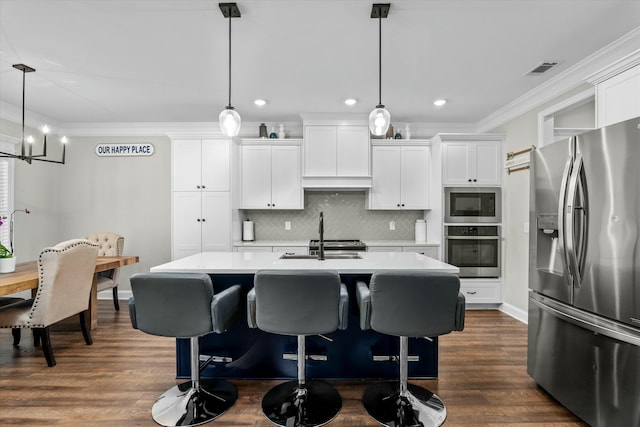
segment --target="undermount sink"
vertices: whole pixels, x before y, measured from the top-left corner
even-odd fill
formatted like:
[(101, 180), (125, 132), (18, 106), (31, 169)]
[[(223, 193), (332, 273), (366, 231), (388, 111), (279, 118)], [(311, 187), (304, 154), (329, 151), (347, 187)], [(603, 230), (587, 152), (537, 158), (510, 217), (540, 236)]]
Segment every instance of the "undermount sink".
[[(363, 258), (357, 253), (335, 254), (329, 254), (325, 253), (325, 259), (359, 259)], [(279, 259), (314, 259), (318, 260), (318, 255), (298, 254), (284, 253)]]

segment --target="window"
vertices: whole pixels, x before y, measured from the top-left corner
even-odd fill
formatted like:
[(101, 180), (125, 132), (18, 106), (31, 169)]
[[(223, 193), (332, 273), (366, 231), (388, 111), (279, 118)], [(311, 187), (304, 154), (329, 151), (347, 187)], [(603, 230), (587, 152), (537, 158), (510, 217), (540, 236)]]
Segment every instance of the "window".
[[(9, 238), (10, 229), (9, 224), (10, 217), (13, 207), (13, 190), (14, 186), (13, 173), (13, 168), (14, 160), (7, 158), (0, 158), (0, 217), (2, 217), (3, 226), (0, 226), (0, 242), (8, 248), (10, 243)], [(15, 139), (1, 135), (0, 138), (0, 151), (12, 153), (15, 152)]]

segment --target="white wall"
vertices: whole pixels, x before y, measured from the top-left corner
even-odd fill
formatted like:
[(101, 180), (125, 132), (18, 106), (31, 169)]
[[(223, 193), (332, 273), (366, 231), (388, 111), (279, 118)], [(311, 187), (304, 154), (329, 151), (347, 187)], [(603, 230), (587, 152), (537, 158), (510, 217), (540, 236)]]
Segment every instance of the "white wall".
[[(65, 165), (34, 162), (30, 165), (16, 159), (15, 186), (15, 205), (17, 209), (28, 208), (32, 213), (28, 215), (17, 213), (15, 219), (15, 247), (19, 262), (36, 259), (41, 249), (67, 239), (83, 237), (95, 231), (113, 231), (125, 236), (124, 254), (140, 255), (140, 264), (124, 267), (121, 273), (120, 288), (124, 291), (129, 290), (129, 276), (136, 272), (149, 272), (149, 267), (170, 261), (171, 212), (170, 187), (171, 162), (170, 157), (170, 140), (166, 137), (72, 137), (68, 143)], [(132, 157), (98, 157), (95, 153), (95, 145), (101, 143), (126, 143), (150, 142), (156, 149), (152, 156)], [(20, 136), (20, 127), (6, 120), (0, 122), (0, 133), (16, 137)], [(59, 159), (58, 144), (54, 142), (48, 150), (52, 158)]]
[[(529, 220), (529, 170), (524, 170), (509, 174), (505, 173), (503, 177), (503, 187), (504, 197), (503, 218), (504, 254), (503, 301), (506, 306), (522, 315), (526, 316), (528, 304), (528, 288), (529, 234), (525, 232), (525, 225)], [(591, 85), (581, 85), (573, 90), (565, 93), (489, 132), (505, 134), (505, 152), (514, 152), (538, 144), (538, 113), (556, 104), (589, 88)], [(576, 109), (567, 114), (563, 122), (580, 123), (593, 123), (594, 113), (594, 103), (589, 103), (584, 106)]]

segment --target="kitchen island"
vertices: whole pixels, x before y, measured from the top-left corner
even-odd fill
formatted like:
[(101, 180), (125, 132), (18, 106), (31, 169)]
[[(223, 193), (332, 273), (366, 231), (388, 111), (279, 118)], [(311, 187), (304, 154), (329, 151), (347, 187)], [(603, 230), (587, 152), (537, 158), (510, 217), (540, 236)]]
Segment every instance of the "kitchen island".
[[(408, 270), (425, 270), (458, 274), (458, 268), (417, 253), (393, 252), (358, 252), (360, 259), (280, 259), (284, 252), (205, 252), (153, 267), (150, 272), (197, 272), (211, 275), (216, 293), (236, 284), (240, 284), (245, 294), (253, 287), (253, 276), (256, 271), (264, 269), (322, 269), (338, 271), (349, 292), (349, 322), (347, 330), (339, 330), (328, 335), (332, 342), (318, 336), (307, 336), (307, 376), (311, 378), (334, 379), (366, 379), (397, 378), (398, 339), (371, 330), (361, 331), (355, 291), (355, 281), (368, 281), (374, 271), (403, 269)], [(297, 346), (296, 337), (277, 335), (249, 328), (246, 321), (246, 309), (243, 305), (239, 320), (224, 334), (211, 334), (200, 339), (201, 359), (211, 354), (223, 363), (211, 363), (201, 374), (203, 378), (291, 378), (296, 376), (295, 354)], [(409, 349), (410, 353), (409, 374), (411, 378), (437, 378), (437, 338), (432, 341), (424, 339), (410, 339)], [(188, 378), (190, 374), (188, 340), (177, 339), (177, 378)]]

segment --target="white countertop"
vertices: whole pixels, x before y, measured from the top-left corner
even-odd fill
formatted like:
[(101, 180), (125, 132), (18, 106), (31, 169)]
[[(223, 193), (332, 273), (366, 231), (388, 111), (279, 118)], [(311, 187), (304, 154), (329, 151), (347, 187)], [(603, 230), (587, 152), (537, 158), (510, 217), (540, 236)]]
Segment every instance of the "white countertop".
[[(309, 245), (309, 240), (293, 240), (289, 241), (285, 240), (257, 240), (255, 241), (234, 241), (232, 245), (236, 247), (239, 246), (245, 247), (256, 246), (267, 246), (276, 247), (280, 246), (285, 247), (303, 247)], [(418, 243), (413, 240), (363, 240), (366, 246), (372, 246), (380, 247), (389, 246), (440, 246), (440, 244), (436, 242)]]
[(196, 272), (214, 274), (252, 274), (259, 270), (268, 269), (336, 270), (340, 273), (347, 274), (370, 274), (374, 271), (403, 269), (414, 270), (426, 270), (438, 272), (459, 273), (459, 268), (419, 254), (404, 252), (358, 252), (363, 259), (333, 259), (321, 261), (310, 259), (279, 259), (283, 252), (204, 252), (150, 268), (152, 272)]

